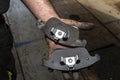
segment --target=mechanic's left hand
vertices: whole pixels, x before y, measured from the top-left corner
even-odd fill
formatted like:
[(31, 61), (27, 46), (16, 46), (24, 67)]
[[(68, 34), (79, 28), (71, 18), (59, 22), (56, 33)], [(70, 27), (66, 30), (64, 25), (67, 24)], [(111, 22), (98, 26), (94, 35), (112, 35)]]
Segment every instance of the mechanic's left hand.
[(47, 38), (46, 39), (48, 46), (48, 57), (49, 59), (51, 55), (54, 50), (58, 48), (63, 48), (64, 49), (68, 47), (55, 43), (54, 41), (53, 41)]

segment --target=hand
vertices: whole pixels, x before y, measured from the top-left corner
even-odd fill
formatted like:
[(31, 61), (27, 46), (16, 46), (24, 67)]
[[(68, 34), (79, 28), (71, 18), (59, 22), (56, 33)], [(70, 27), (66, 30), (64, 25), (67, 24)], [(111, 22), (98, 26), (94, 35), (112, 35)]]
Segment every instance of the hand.
[(48, 58), (50, 58), (51, 54), (55, 49), (60, 48), (64, 49), (68, 47), (66, 47), (56, 43), (53, 41), (47, 38), (46, 39), (48, 46)]

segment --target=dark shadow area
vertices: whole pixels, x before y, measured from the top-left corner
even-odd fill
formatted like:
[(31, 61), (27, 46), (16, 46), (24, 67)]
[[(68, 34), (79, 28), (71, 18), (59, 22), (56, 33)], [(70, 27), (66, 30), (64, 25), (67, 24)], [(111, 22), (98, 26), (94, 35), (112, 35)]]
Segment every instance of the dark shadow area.
[(120, 59), (119, 61), (120, 57), (120, 47), (114, 46), (111, 47), (103, 49), (97, 51), (100, 55), (101, 56), (101, 60), (97, 63), (94, 65), (93, 66), (93, 67), (97, 74), (100, 78), (100, 80), (119, 80), (120, 78)]

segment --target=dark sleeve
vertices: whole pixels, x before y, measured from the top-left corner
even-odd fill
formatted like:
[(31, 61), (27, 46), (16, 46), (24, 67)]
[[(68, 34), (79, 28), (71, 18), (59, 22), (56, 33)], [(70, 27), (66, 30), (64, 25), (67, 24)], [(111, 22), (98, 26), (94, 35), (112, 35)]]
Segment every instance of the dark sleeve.
[(0, 0), (0, 14), (1, 14), (5, 13), (8, 9), (9, 8), (10, 0)]

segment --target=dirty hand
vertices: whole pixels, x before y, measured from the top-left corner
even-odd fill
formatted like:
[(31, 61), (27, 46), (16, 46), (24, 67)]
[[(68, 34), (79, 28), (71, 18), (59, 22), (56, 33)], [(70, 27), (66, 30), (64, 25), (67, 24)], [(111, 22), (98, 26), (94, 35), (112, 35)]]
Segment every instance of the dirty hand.
[(56, 43), (53, 41), (47, 38), (46, 39), (48, 46), (48, 58), (50, 58), (51, 54), (53, 51), (54, 50), (58, 48), (62, 48), (63, 49), (67, 48), (67, 47)]

